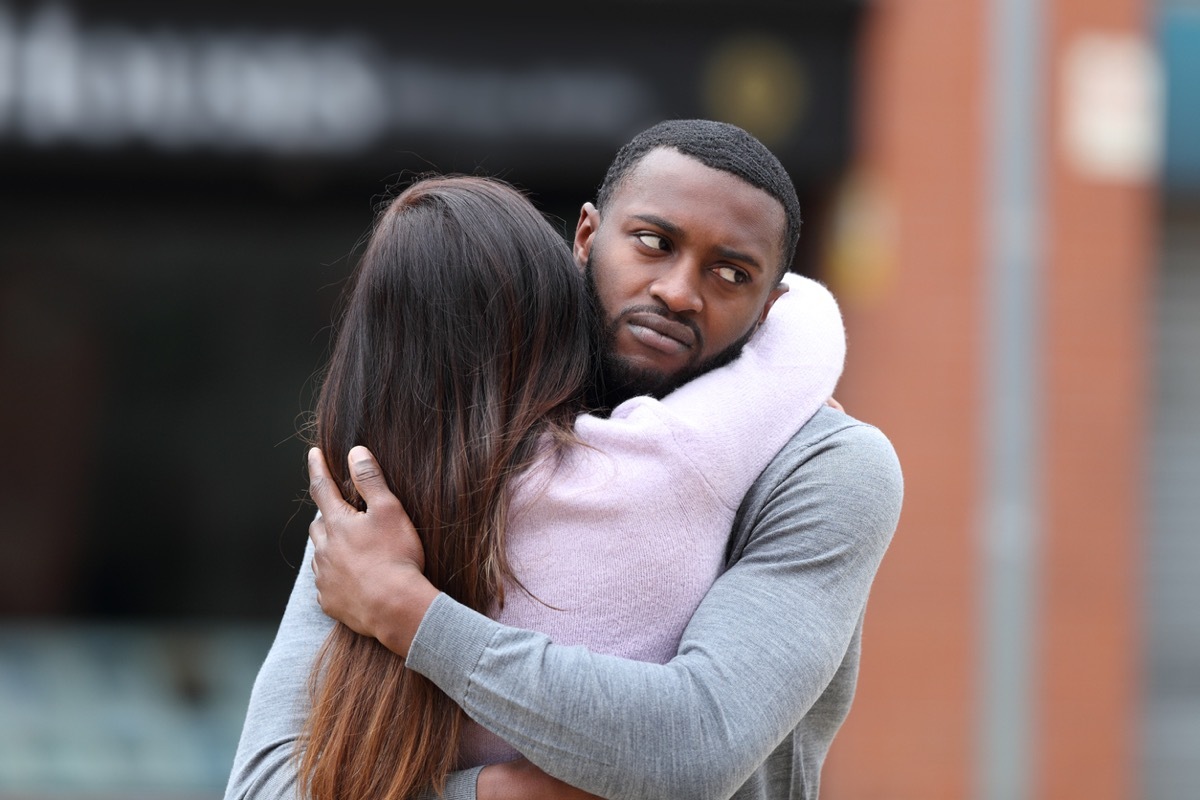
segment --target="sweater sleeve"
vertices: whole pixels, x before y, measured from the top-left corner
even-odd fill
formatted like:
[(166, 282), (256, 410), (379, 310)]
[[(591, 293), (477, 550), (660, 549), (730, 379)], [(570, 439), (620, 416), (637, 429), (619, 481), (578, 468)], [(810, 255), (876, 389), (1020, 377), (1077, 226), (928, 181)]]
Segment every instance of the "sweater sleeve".
[(638, 396), (618, 406), (607, 420), (582, 417), (577, 425), (589, 443), (604, 452), (622, 452), (622, 441), (630, 437), (669, 435), (673, 440), (672, 450), (688, 460), (727, 507), (736, 508), (751, 480), (810, 417), (832, 396), (843, 369), (846, 349), (844, 328), (836, 299), (821, 283), (790, 273), (783, 279), (789, 290), (778, 298), (766, 319), (733, 362), (694, 378), (661, 400)]
[[(277, 634), (254, 683), (244, 724), (225, 794), (225, 800), (299, 800), (297, 765), (293, 755), (310, 707), (308, 679), (315, 656), (335, 623), (323, 613), (317, 601), (315, 582), (311, 567), (313, 544), (309, 542)], [(478, 768), (451, 773), (442, 800), (474, 800)], [(427, 792), (421, 800), (433, 800), (433, 792)]]
[(722, 798), (731, 795), (798, 724), (829, 683), (844, 658), (865, 605), (871, 583), (898, 520), (903, 483), (892, 446), (874, 427), (851, 424), (804, 448), (795, 467), (776, 485), (754, 521), (752, 537), (738, 558), (708, 592), (686, 630), (677, 656), (665, 665), (636, 662), (555, 645), (540, 634), (505, 627), (442, 596), (431, 606), (410, 649), (407, 665), (431, 678), (472, 716), (553, 776), (607, 798)]

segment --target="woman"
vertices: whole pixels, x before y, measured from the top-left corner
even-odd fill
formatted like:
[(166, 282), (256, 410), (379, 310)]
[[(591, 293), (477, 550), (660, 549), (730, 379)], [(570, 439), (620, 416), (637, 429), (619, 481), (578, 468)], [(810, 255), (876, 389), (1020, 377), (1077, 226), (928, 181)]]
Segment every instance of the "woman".
[[(845, 342), (837, 309), (827, 291), (810, 281), (796, 280), (741, 358), (659, 401), (641, 396), (618, 406), (610, 417), (578, 416), (594, 361), (591, 307), (567, 245), (522, 195), (502, 183), (480, 178), (434, 178), (411, 185), (381, 214), (356, 275), (318, 405), (316, 438), (345, 494), (353, 499), (353, 485), (345, 474), (345, 453), (358, 443), (371, 449), (423, 539), (429, 581), (455, 599), (510, 624), (542, 630), (556, 640), (651, 661), (669, 659), (687, 619), (716, 574), (736, 503), (762, 466), (831, 393), (841, 368)], [(503, 743), (467, 721), (454, 704), (382, 645), (337, 625), (314, 668), (314, 695), (300, 762), (301, 781), (313, 798), (406, 798), (424, 786), (440, 786), (450, 769), (515, 756)], [(649, 579), (629, 580), (629, 566), (648, 570)], [(732, 418), (715, 429), (710, 420), (718, 410)]]

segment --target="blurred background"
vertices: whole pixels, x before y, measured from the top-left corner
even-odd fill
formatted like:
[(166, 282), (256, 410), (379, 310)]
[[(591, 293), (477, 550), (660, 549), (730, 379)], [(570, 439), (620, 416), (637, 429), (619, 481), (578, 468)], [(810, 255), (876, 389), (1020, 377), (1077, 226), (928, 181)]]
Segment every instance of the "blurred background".
[(907, 474), (905, 514), (872, 594), (858, 699), (824, 769), (823, 796), (837, 800), (889, 798), (1187, 798), (1200, 786), (1200, 150), (1200, 3), (1193, 0), (810, 0), (806, 2), (605, 2), (587, 10), (559, 3), (496, 4), (290, 3), (284, 11), (231, 2), (0, 2), (0, 550), (0, 798), (218, 798), (223, 791), (250, 690), (293, 581), (310, 520), (300, 427), (311, 405), (342, 286), (378, 203), (422, 170), (493, 174), (518, 184), (568, 235), (618, 146), (660, 118), (709, 116), (743, 125), (780, 155), (797, 185), (806, 220), (795, 269), (830, 283), (847, 314), (850, 360), (838, 399), (891, 437)]

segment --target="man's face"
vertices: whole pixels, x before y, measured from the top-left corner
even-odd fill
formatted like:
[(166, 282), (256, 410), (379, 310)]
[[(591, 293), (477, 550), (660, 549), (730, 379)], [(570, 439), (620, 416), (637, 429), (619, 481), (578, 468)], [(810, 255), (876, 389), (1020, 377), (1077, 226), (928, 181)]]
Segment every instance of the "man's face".
[(644, 156), (617, 188), (602, 215), (590, 204), (583, 206), (573, 247), (577, 261), (586, 268), (587, 280), (603, 313), (607, 335), (605, 365), (610, 382), (622, 386), (626, 395), (651, 394), (659, 397), (698, 374), (733, 359), (785, 289), (778, 282), (786, 218), (781, 204), (767, 193), (726, 172), (715, 170), (672, 149), (657, 149)]

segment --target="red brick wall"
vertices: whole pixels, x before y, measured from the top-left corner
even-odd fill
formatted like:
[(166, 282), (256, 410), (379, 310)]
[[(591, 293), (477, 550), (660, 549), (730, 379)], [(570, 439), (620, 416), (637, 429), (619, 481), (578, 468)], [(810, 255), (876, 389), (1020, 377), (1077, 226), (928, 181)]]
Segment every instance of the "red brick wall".
[(890, 222), (882, 232), (883, 265), (846, 264), (829, 277), (836, 287), (852, 285), (855, 268), (886, 271), (883, 290), (860, 297), (853, 290), (839, 291), (848, 320), (848, 371), (837, 393), (849, 412), (878, 425), (895, 444), (906, 476), (906, 497), (900, 527), (876, 583), (866, 622), (863, 666), (855, 707), (835, 744), (823, 777), (828, 798), (909, 798), (961, 800), (970, 794), (976, 641), (974, 533), (979, 489), (980, 384), (983, 188), (982, 10), (979, 3), (910, 0), (873, 4), (862, 49), (860, 100), (860, 168), (872, 184)]
[(1136, 773), (1138, 663), (1140, 659), (1140, 550), (1144, 527), (1141, 500), (1148, 411), (1151, 406), (1149, 320), (1154, 228), (1152, 188), (1082, 176), (1065, 155), (1063, 139), (1061, 60), (1081, 33), (1135, 33), (1144, 29), (1149, 8), (1135, 0), (1055, 0), (1049, 7), (1045, 25), (1055, 65), (1049, 111), (1052, 130), (1044, 151), (1047, 162), (1047, 277), (1044, 296), (1046, 328), (1043, 473), (1046, 480), (1037, 699), (1040, 755), (1035, 785), (1037, 798), (1127, 798), (1137, 796)]
[[(843, 301), (849, 333), (848, 372), (837, 394), (852, 414), (880, 425), (896, 446), (906, 475), (906, 501), (899, 530), (877, 581), (868, 613), (859, 696), (825, 768), (823, 797), (839, 800), (910, 798), (960, 800), (976, 795), (981, 641), (980, 533), (983, 451), (984, 314), (988, 7), (984, 0), (882, 0), (871, 5), (861, 51), (859, 174), (888, 222), (871, 230), (876, 242), (829, 258), (826, 275)], [(1082, 30), (1139, 31), (1147, 13), (1145, 0), (1050, 0), (1042, 5), (1046, 45), (1043, 228), (1043, 381), (1038, 399), (1042, 515), (1039, 532), (1030, 784), (1037, 799), (1136, 797), (1137, 669), (1141, 645), (1139, 629), (1141, 494), (1150, 373), (1147, 323), (1154, 237), (1152, 187), (1099, 181), (1079, 175), (1062, 154), (1060, 64), (1067, 43)]]

